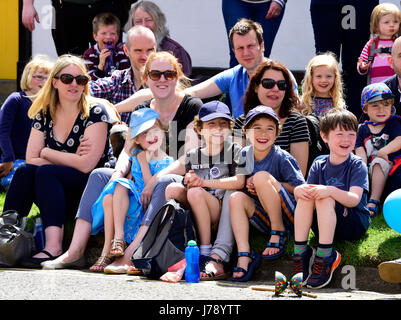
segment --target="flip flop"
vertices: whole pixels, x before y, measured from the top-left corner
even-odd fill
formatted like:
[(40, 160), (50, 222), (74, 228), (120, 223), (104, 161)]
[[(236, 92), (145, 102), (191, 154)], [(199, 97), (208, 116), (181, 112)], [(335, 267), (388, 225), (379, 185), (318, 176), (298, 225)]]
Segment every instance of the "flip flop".
[(260, 260), (260, 255), (252, 251), (250, 253), (246, 252), (239, 252), (236, 257), (246, 256), (252, 259), (252, 260), (248, 265), (248, 270), (243, 269), (245, 268), (239, 267), (235, 267), (233, 268), (233, 272), (243, 272), (244, 274), (242, 277), (238, 278), (234, 278), (233, 276), (230, 278), (232, 281), (243, 282), (250, 280), (256, 267), (258, 267), (260, 263), (261, 259)]

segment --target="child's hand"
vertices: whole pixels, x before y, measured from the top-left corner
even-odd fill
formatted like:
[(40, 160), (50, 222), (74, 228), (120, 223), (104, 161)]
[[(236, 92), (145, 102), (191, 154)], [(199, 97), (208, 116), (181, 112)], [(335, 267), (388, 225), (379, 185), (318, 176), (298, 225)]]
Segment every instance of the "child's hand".
[(309, 192), (309, 193), (313, 198), (318, 199), (322, 199), (327, 198), (331, 196), (330, 191), (330, 186), (318, 185), (314, 185)]
[(310, 192), (314, 186), (315, 185), (305, 184), (295, 188), (294, 192), (294, 196), (298, 199), (309, 200), (313, 200), (314, 198), (311, 194)]
[(382, 150), (385, 148), (381, 148), (383, 149), (378, 150), (377, 157), (379, 157), (385, 160), (389, 163), (391, 163), (391, 162), (388, 158), (388, 154), (384, 151)]
[(186, 184), (188, 188), (199, 187), (203, 187), (203, 182), (204, 180), (197, 175), (194, 171), (195, 170), (190, 170), (185, 176), (184, 180), (184, 184)]
[(253, 176), (251, 176), (251, 177), (247, 179), (246, 183), (246, 187), (249, 193), (253, 195), (257, 195), (253, 182)]
[(364, 63), (361, 58), (358, 58), (358, 67), (361, 73), (362, 73), (366, 72), (369, 68), (371, 64), (371, 61), (368, 61), (368, 63)]
[(99, 60), (98, 69), (103, 71), (104, 69), (105, 63), (107, 58), (110, 56), (111, 52), (106, 48), (104, 48), (101, 52), (99, 56)]

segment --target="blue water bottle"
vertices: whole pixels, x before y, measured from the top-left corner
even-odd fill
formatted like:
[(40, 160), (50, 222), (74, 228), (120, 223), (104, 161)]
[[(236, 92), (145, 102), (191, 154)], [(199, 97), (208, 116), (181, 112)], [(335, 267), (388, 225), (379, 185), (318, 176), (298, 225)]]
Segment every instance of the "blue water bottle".
[(200, 277), (199, 262), (199, 247), (198, 249), (197, 244), (194, 240), (190, 240), (185, 250), (186, 267), (185, 270), (185, 278), (186, 282), (192, 283), (196, 283), (199, 282)]
[(42, 251), (45, 246), (45, 237), (43, 228), (42, 221), (40, 217), (37, 217), (35, 223), (35, 233), (34, 235), (36, 248), (37, 252)]

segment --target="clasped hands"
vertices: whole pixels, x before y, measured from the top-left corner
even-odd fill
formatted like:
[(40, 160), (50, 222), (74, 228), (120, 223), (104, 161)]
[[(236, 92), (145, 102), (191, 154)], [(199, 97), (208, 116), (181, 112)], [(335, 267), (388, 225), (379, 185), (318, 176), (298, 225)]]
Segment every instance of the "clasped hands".
[(199, 187), (204, 187), (204, 179), (198, 176), (194, 171), (195, 170), (188, 170), (190, 171), (186, 173), (184, 177), (184, 183), (188, 188)]

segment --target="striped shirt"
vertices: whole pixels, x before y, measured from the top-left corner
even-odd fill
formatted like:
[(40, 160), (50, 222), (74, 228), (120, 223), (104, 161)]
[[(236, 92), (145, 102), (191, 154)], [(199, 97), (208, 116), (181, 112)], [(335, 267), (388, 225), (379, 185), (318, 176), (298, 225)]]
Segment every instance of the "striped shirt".
[(107, 68), (105, 64), (104, 70), (98, 69), (100, 51), (97, 43), (93, 46), (92, 46), (84, 52), (83, 57), (89, 75), (91, 76), (92, 80), (96, 80), (100, 78), (111, 76), (112, 72), (115, 70), (122, 70), (126, 69), (130, 67), (130, 62), (123, 49), (123, 43), (120, 43), (115, 46), (115, 50), (113, 52), (113, 65)]
[[(375, 53), (373, 61), (370, 68), (370, 83), (374, 83), (381, 82), (394, 75), (394, 71), (388, 62), (388, 58), (392, 53)], [(375, 48), (392, 48), (394, 41), (390, 39), (383, 39), (373, 38), (367, 42), (364, 47), (361, 53), (360, 57), (364, 63), (367, 63), (370, 54), (372, 42), (377, 41)], [(364, 74), (359, 71), (359, 67), (357, 71), (361, 74)]]

